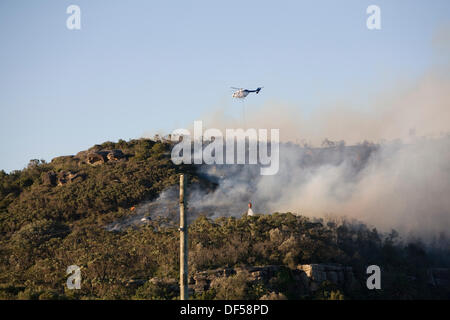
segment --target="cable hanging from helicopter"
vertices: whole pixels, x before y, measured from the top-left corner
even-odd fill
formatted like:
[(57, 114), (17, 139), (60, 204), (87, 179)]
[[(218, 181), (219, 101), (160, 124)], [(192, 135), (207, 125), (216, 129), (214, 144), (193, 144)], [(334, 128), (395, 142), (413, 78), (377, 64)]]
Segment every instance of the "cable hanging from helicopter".
[[(240, 100), (244, 103), (245, 99), (250, 93), (254, 93), (258, 94), (261, 90), (264, 87), (258, 87), (257, 89), (253, 90), (245, 89), (243, 88), (231, 87), (233, 90), (237, 90), (233, 92), (232, 97)], [(243, 126), (246, 127), (245, 112), (245, 106), (244, 104), (242, 105), (243, 109)]]

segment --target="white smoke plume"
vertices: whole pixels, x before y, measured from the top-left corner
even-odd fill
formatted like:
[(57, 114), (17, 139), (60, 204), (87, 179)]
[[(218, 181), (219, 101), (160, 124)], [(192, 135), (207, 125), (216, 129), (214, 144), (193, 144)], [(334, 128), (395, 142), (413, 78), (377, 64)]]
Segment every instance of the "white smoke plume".
[[(401, 84), (373, 98), (363, 106), (355, 106), (351, 96), (347, 101), (321, 107), (307, 115), (301, 113), (302, 106), (279, 102), (269, 102), (256, 110), (254, 106), (247, 105), (246, 128), (279, 128), (281, 140), (285, 142), (280, 147), (280, 170), (275, 176), (261, 176), (257, 165), (202, 166), (200, 170), (210, 179), (218, 183), (216, 190), (210, 193), (198, 188), (190, 190), (188, 202), (192, 215), (203, 213), (210, 216), (240, 216), (245, 212), (249, 201), (253, 203), (254, 213), (291, 212), (314, 217), (323, 217), (331, 215), (356, 219), (384, 231), (395, 229), (405, 236), (411, 235), (430, 240), (443, 235), (448, 238), (450, 227), (450, 107), (449, 28), (445, 27), (436, 34), (433, 44), (440, 52), (440, 63), (415, 83)], [(243, 123), (239, 117), (231, 118), (220, 108), (203, 117), (204, 129), (217, 128), (225, 132), (225, 128), (242, 128)], [(332, 144), (328, 139), (324, 148), (318, 148), (326, 138), (339, 143)]]
[[(376, 97), (370, 96), (364, 105), (356, 105), (350, 96), (345, 101), (325, 106), (318, 106), (316, 110), (306, 114), (302, 113), (302, 104), (291, 104), (281, 101), (271, 101), (261, 106), (254, 106), (249, 103), (245, 105), (247, 111), (245, 122), (245, 128), (280, 128), (280, 140), (318, 145), (326, 138), (336, 141), (343, 140), (348, 144), (354, 144), (364, 141), (381, 142), (388, 140), (401, 139), (406, 142), (418, 136), (432, 136), (437, 137), (450, 131), (450, 68), (444, 66), (439, 70), (428, 71), (417, 83), (399, 84), (394, 88), (378, 94)], [(223, 131), (227, 128), (243, 128), (243, 123), (239, 108), (235, 109), (240, 112), (237, 117), (232, 117), (225, 112), (225, 108), (218, 108), (201, 118), (205, 127), (217, 128)]]
[[(247, 202), (252, 200), (255, 212), (265, 213), (289, 211), (315, 217), (331, 215), (354, 218), (385, 231), (393, 228), (405, 235), (412, 235), (430, 239), (449, 232), (450, 228), (450, 138), (450, 78), (442, 72), (431, 72), (411, 87), (385, 93), (383, 97), (374, 101), (372, 107), (363, 111), (336, 106), (321, 110), (305, 119), (295, 108), (271, 103), (247, 119), (247, 128), (279, 128), (282, 140), (308, 144), (304, 147), (287, 143), (280, 146), (280, 170), (277, 175), (261, 177), (252, 165), (242, 166), (202, 167), (211, 176), (219, 177), (219, 186), (213, 194), (194, 196), (190, 206), (198, 207), (214, 205), (219, 213), (237, 216), (245, 212)], [(207, 117), (209, 126), (221, 129), (239, 127), (240, 123), (235, 119), (228, 119), (219, 111)], [(332, 145), (329, 140), (326, 148), (313, 148), (326, 138), (341, 142)], [(360, 144), (368, 140), (377, 144)], [(344, 147), (342, 141), (354, 146)]]

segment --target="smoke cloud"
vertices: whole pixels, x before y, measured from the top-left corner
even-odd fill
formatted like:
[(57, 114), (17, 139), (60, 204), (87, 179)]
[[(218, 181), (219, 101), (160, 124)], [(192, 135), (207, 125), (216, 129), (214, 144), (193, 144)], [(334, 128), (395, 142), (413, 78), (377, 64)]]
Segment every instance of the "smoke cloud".
[[(450, 227), (450, 129), (450, 83), (448, 73), (432, 71), (412, 86), (384, 93), (381, 98), (376, 99), (366, 108), (354, 109), (336, 105), (320, 110), (305, 117), (294, 107), (285, 104), (269, 103), (246, 119), (246, 128), (279, 128), (281, 139), (288, 143), (280, 145), (280, 170), (276, 176), (260, 177), (256, 166), (202, 166), (206, 175), (218, 180), (219, 186), (214, 193), (192, 192), (190, 206), (201, 212), (203, 208), (214, 208), (213, 216), (226, 215), (238, 216), (245, 212), (247, 202), (252, 200), (255, 212), (267, 213), (288, 211), (314, 217), (332, 216), (354, 218), (386, 232), (393, 228), (405, 235), (419, 236), (428, 239), (448, 234)], [(206, 126), (221, 129), (243, 127), (239, 120), (228, 118), (219, 109), (205, 118)], [(337, 143), (327, 140), (323, 148), (318, 148), (327, 137)]]
[[(335, 140), (344, 140), (348, 144), (354, 144), (365, 140), (378, 143), (388, 140), (401, 139), (407, 143), (417, 136), (438, 137), (450, 131), (450, 68), (443, 67), (439, 70), (431, 70), (418, 81), (407, 85), (399, 83), (396, 88), (380, 93), (376, 97), (372, 97), (362, 105), (355, 105), (350, 96), (347, 103), (341, 102), (327, 106), (320, 106), (314, 111), (303, 115), (301, 105), (294, 105), (283, 102), (269, 102), (261, 107), (246, 105), (246, 110), (245, 128), (279, 128), (281, 141), (308, 143), (319, 147), (324, 138)], [(202, 118), (205, 127), (217, 128), (223, 130), (227, 128), (242, 128), (244, 124), (240, 114), (236, 119), (230, 116), (223, 109), (218, 108)]]
[[(227, 115), (224, 109), (217, 109), (202, 118), (205, 129), (216, 128), (225, 132), (226, 128), (253, 128), (280, 129), (280, 166), (278, 174), (271, 176), (260, 176), (258, 165), (200, 166), (200, 173), (218, 185), (213, 192), (193, 187), (189, 192), (189, 212), (192, 217), (202, 214), (213, 217), (224, 216), (240, 216), (245, 212), (249, 201), (253, 202), (253, 209), (256, 213), (291, 212), (313, 217), (344, 217), (361, 221), (386, 232), (395, 229), (405, 236), (417, 236), (427, 240), (449, 235), (450, 223), (450, 71), (447, 53), (443, 59), (442, 52), (449, 52), (448, 26), (444, 26), (433, 39), (433, 45), (439, 56), (435, 68), (424, 75), (415, 83), (401, 84), (370, 99), (362, 106), (355, 105), (350, 96), (347, 104), (342, 102), (320, 107), (306, 115), (301, 112), (303, 106), (280, 102), (269, 102), (257, 109), (248, 105), (244, 124), (240, 116), (233, 118)], [(172, 192), (173, 200), (176, 204), (176, 192)]]

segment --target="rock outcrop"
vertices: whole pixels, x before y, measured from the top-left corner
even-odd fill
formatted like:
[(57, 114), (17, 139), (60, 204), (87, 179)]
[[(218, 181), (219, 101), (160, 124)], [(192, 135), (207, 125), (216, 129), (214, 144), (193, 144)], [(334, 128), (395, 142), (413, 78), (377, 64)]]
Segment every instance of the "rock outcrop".
[(105, 150), (92, 152), (88, 153), (86, 157), (86, 161), (88, 164), (95, 165), (99, 165), (109, 161), (118, 161), (124, 158), (125, 157), (122, 151), (118, 149), (114, 149), (112, 150)]
[(97, 152), (92, 152), (87, 155), (86, 162), (91, 165), (99, 165), (105, 163), (107, 160), (107, 155), (108, 153), (104, 151), (95, 151)]
[(71, 172), (72, 171), (61, 171), (57, 173), (56, 174), (54, 171), (51, 171), (43, 173), (41, 179), (43, 184), (47, 186), (61, 186), (66, 184), (75, 182), (77, 180), (84, 180), (85, 176), (84, 174)]
[(72, 183), (77, 179), (82, 180), (84, 179), (84, 175), (79, 173), (74, 173), (70, 171), (66, 172), (67, 171), (62, 171), (58, 173), (57, 178), (57, 185), (60, 186), (61, 186), (67, 183)]
[(118, 161), (124, 158), (124, 155), (122, 151), (118, 149), (114, 149), (108, 152), (107, 157), (108, 161)]
[(305, 272), (309, 280), (309, 286), (311, 291), (315, 291), (319, 286), (321, 282), (327, 281), (342, 286), (346, 287), (350, 287), (354, 285), (355, 279), (353, 273), (352, 267), (347, 267), (339, 265), (323, 264), (308, 264), (306, 265), (300, 265), (296, 268)]
[(296, 270), (283, 266), (272, 265), (259, 267), (228, 268), (204, 271), (196, 273), (188, 282), (195, 293), (201, 293), (210, 289), (212, 284), (219, 278), (226, 278), (244, 272), (246, 273), (248, 282), (253, 283), (261, 282), (272, 292), (276, 292), (277, 288), (276, 282), (278, 277), (282, 274), (290, 279), (290, 284), (300, 296), (305, 296), (309, 295), (317, 290), (322, 282), (327, 281), (343, 287), (350, 287), (354, 285), (355, 281), (352, 268), (338, 265), (312, 264), (307, 265), (299, 265)]

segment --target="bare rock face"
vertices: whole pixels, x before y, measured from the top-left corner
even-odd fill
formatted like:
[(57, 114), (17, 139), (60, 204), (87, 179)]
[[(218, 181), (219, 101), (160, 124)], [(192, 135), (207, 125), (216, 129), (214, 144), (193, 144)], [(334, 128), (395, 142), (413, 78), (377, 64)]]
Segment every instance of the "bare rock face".
[(87, 153), (87, 157), (86, 161), (88, 164), (95, 165), (99, 165), (105, 163), (107, 160), (107, 156), (108, 152), (102, 151), (95, 151), (97, 152), (92, 152), (88, 154)]
[(326, 272), (324, 270), (323, 266), (316, 264), (313, 264), (309, 265), (300, 265), (296, 268), (305, 272), (308, 278), (312, 281), (318, 282), (319, 283), (324, 281), (327, 280)]
[[(188, 278), (189, 290), (189, 294), (202, 294), (211, 289), (218, 289), (220, 286), (229, 284), (228, 280), (234, 280), (238, 279), (236, 290), (240, 288), (242, 279), (250, 286), (262, 284), (267, 289), (267, 293), (260, 299), (271, 300), (287, 299), (285, 295), (279, 292), (281, 286), (285, 288), (289, 287), (289, 291), (299, 297), (306, 297), (313, 295), (323, 281), (329, 281), (343, 287), (350, 286), (352, 281), (355, 281), (352, 268), (338, 265), (312, 264), (308, 265), (299, 265), (296, 269), (292, 269), (286, 266), (278, 265), (257, 266), (257, 267), (248, 266), (229, 268), (222, 268), (197, 272)], [(178, 294), (179, 290), (179, 284), (177, 279), (165, 278), (152, 278), (147, 281), (158, 286), (164, 286), (168, 290), (172, 291)], [(142, 285), (144, 281), (140, 281), (130, 280), (129, 285), (134, 285), (138, 286)], [(233, 279), (229, 277), (238, 277)]]
[(309, 280), (309, 284), (312, 291), (315, 291), (323, 281), (329, 281), (335, 284), (343, 286), (352, 286), (355, 281), (354, 275), (351, 267), (347, 267), (339, 265), (317, 264), (308, 264), (306, 265), (300, 265), (296, 268), (305, 272)]
[(86, 162), (91, 165), (100, 165), (105, 163), (109, 161), (118, 161), (124, 158), (125, 158), (125, 156), (121, 150), (117, 149), (112, 149), (114, 150), (104, 150), (91, 152), (86, 155)]
[(297, 292), (299, 296), (304, 296), (309, 295), (313, 290), (315, 288), (310, 286), (311, 282), (305, 271), (298, 269), (291, 269), (285, 266), (269, 265), (270, 266), (252, 267), (243, 267), (220, 269), (204, 271), (196, 273), (191, 279), (190, 284), (196, 293), (201, 293), (210, 289), (218, 280), (232, 276), (244, 273), (248, 282), (251, 283), (263, 283), (268, 290), (272, 293), (264, 298), (274, 298), (280, 299), (284, 298), (277, 293), (279, 279), (280, 275), (288, 275), (289, 279), (291, 279), (289, 285)]
[(95, 166), (103, 164), (107, 162), (111, 162), (115, 161), (126, 160), (126, 155), (119, 149), (106, 150), (102, 150), (100, 145), (95, 145), (94, 147), (88, 150), (79, 152), (74, 156), (65, 156), (59, 157), (52, 159), (52, 162), (56, 162), (63, 163), (71, 161), (76, 164), (80, 167), (84, 164), (89, 164)]

